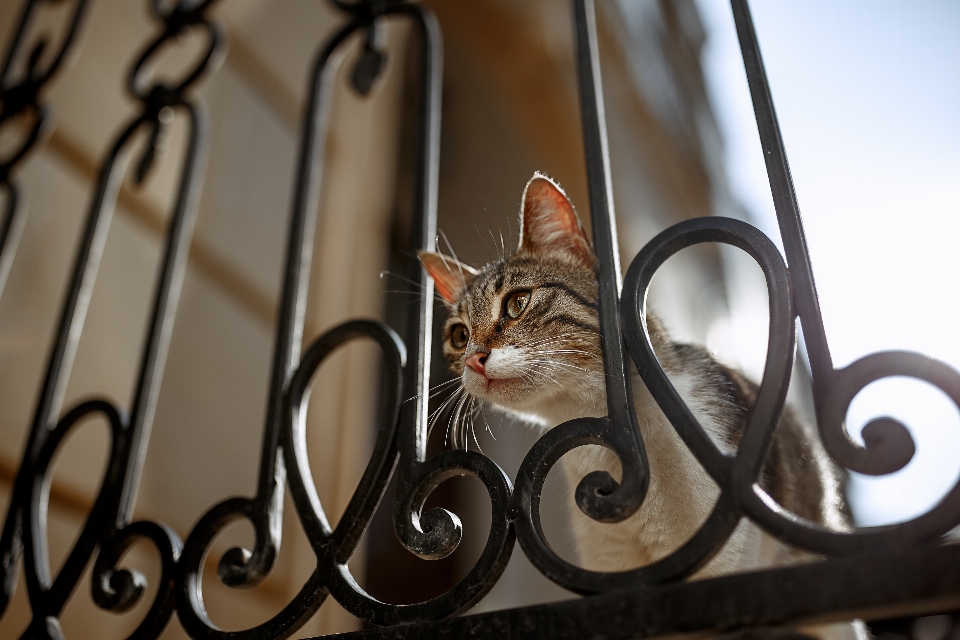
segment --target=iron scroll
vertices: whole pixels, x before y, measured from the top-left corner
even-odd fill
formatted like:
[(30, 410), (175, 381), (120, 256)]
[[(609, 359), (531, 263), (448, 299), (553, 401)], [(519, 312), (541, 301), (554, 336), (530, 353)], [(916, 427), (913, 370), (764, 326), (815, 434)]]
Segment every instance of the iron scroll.
[[(903, 425), (886, 418), (864, 427), (865, 447), (852, 443), (841, 424), (849, 402), (866, 384), (886, 376), (907, 375), (932, 383), (960, 406), (960, 374), (940, 362), (912, 353), (873, 354), (836, 371), (829, 354), (797, 200), (746, 0), (731, 0), (786, 254), (746, 222), (717, 217), (689, 220), (660, 233), (633, 259), (621, 284), (594, 1), (573, 0), (577, 61), (593, 236), (600, 264), (600, 313), (608, 399), (607, 417), (569, 421), (549, 431), (528, 452), (513, 483), (498, 465), (478, 452), (450, 450), (426, 456), (433, 285), (415, 261), (405, 274), (422, 297), (409, 310), (404, 337), (378, 321), (353, 319), (304, 344), (304, 319), (334, 80), (352, 42), (363, 48), (350, 75), (354, 91), (366, 96), (386, 69), (382, 35), (386, 18), (409, 21), (421, 49), (415, 202), (409, 248), (432, 250), (436, 232), (443, 48), (439, 26), (428, 8), (400, 0), (333, 0), (346, 22), (318, 51), (308, 82), (293, 192), (256, 495), (226, 499), (202, 515), (184, 541), (164, 523), (133, 520), (133, 507), (185, 268), (203, 166), (206, 119), (190, 92), (222, 56), (223, 31), (211, 15), (216, 0), (149, 4), (161, 28), (138, 57), (126, 83), (140, 110), (119, 132), (100, 168), (45, 379), (0, 542), (0, 615), (9, 602), (22, 558), (33, 619), (27, 638), (61, 638), (59, 616), (90, 560), (95, 558), (91, 589), (97, 606), (120, 613), (144, 595), (145, 578), (121, 566), (123, 554), (136, 540), (148, 540), (160, 557), (159, 589), (132, 638), (157, 638), (174, 613), (193, 639), (260, 639), (289, 637), (304, 625), (330, 596), (356, 617), (378, 627), (342, 637), (578, 637), (589, 632), (617, 638), (736, 629), (748, 625), (923, 613), (960, 608), (960, 551), (938, 544), (941, 536), (960, 523), (960, 483), (930, 512), (902, 525), (833, 532), (786, 511), (757, 485), (784, 404), (795, 356), (798, 318), (809, 351), (819, 431), (830, 455), (845, 468), (872, 474), (888, 474), (909, 462), (915, 445)], [(667, 378), (653, 351), (645, 320), (647, 290), (655, 272), (673, 253), (700, 243), (727, 243), (751, 255), (765, 274), (771, 317), (764, 375), (736, 455), (719, 451)], [(136, 393), (128, 413), (106, 400), (89, 400), (63, 412), (63, 397), (126, 160), (138, 132), (147, 138), (134, 172), (137, 182), (148, 178), (161, 134), (174, 113), (188, 122), (188, 138), (144, 344)], [(720, 488), (720, 498), (701, 529), (675, 553), (641, 569), (614, 573), (591, 572), (561, 558), (547, 542), (540, 519), (540, 496), (547, 476), (562, 455), (581, 445), (603, 445), (618, 455), (624, 471), (620, 483), (604, 472), (589, 473), (576, 488), (576, 503), (586, 515), (601, 522), (620, 522), (642, 507), (649, 483), (648, 460), (632, 403), (630, 362), (688, 447)], [(334, 350), (359, 338), (376, 342), (385, 361), (382, 406), (375, 450), (344, 515), (335, 527), (329, 524), (309, 469), (305, 439), (305, 400), (314, 373)], [(459, 545), (463, 525), (452, 511), (424, 508), (428, 497), (446, 478), (472, 474), (483, 484), (491, 505), (492, 525), (479, 557), (460, 582), (438, 597), (411, 606), (381, 602), (362, 589), (347, 565), (395, 472), (398, 489), (392, 512), (396, 535), (407, 550), (426, 560), (446, 557)], [(287, 485), (317, 562), (308, 580), (279, 613), (261, 624), (238, 632), (220, 630), (206, 614), (200, 577), (213, 540), (232, 520), (247, 520), (256, 534), (252, 549), (230, 548), (217, 562), (221, 583), (236, 588), (259, 585), (273, 569), (281, 545), (283, 498)], [(46, 493), (51, 460), (64, 438), (80, 421), (96, 414), (110, 425), (111, 450), (97, 499), (60, 574), (52, 577), (46, 553)], [(685, 583), (718, 552), (744, 517), (790, 545), (825, 556), (823, 563)], [(461, 618), (501, 578), (517, 542), (541, 574), (568, 590), (588, 597), (575, 601)], [(48, 71), (28, 73), (34, 100), (17, 107), (6, 75), (21, 35), (16, 36), (3, 76), (4, 113), (26, 108), (37, 110), (37, 126), (23, 150), (0, 167), (0, 182), (7, 190), (8, 213), (0, 230), (0, 285), (13, 252), (4, 243), (16, 223), (16, 193), (8, 170), (38, 138), (43, 119), (35, 94), (61, 62), (84, 11), (80, 0), (62, 50)], [(154, 82), (144, 74), (151, 57), (189, 28), (202, 31), (207, 45), (179, 81)]]

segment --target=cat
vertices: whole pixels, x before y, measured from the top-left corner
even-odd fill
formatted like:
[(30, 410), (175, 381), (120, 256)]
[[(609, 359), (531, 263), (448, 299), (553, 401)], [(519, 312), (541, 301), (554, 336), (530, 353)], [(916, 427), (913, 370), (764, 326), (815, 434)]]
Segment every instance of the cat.
[[(421, 251), (418, 256), (449, 311), (443, 334), (443, 352), (469, 398), (479, 400), (547, 429), (574, 418), (604, 416), (607, 412), (598, 312), (597, 259), (570, 200), (555, 181), (537, 172), (525, 186), (522, 198), (518, 251), (477, 269), (439, 253)], [(608, 525), (588, 518), (573, 503), (573, 491), (568, 491), (575, 544), (580, 563), (588, 569), (611, 572), (639, 567), (669, 555), (693, 535), (708, 516), (718, 496), (718, 488), (687, 449), (635, 371), (632, 375), (633, 403), (647, 452), (651, 477), (647, 498), (638, 512), (623, 522)], [(703, 347), (671, 341), (660, 319), (648, 312), (647, 323), (657, 357), (668, 377), (719, 448), (734, 453), (758, 387), (737, 371), (717, 362)], [(777, 435), (764, 469), (761, 485), (779, 504), (799, 516), (839, 531), (852, 527), (841, 489), (842, 474), (828, 457), (814, 431), (786, 407), (777, 429)], [(744, 520), (718, 554), (692, 577), (702, 578), (797, 562), (808, 557), (776, 540)], [(619, 460), (605, 447), (590, 446), (574, 449), (560, 461), (572, 487), (590, 471), (605, 470), (619, 478)]]

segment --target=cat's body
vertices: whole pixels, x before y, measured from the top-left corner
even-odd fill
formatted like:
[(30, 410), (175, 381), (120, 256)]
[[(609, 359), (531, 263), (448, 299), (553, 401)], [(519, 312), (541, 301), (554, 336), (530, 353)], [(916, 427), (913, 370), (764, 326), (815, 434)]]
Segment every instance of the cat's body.
[[(521, 214), (521, 241), (517, 252), (478, 271), (440, 254), (421, 253), (421, 259), (450, 310), (444, 337), (444, 353), (467, 393), (548, 429), (573, 418), (606, 415), (607, 409), (597, 310), (596, 259), (567, 196), (551, 181), (537, 173), (525, 189)], [(636, 373), (632, 380), (634, 406), (650, 463), (651, 483), (645, 502), (638, 512), (620, 524), (598, 523), (580, 512), (570, 498), (575, 538), (581, 562), (587, 569), (621, 571), (648, 564), (675, 551), (698, 530), (714, 506), (719, 490), (678, 436)], [(671, 381), (704, 428), (723, 451), (734, 453), (740, 439), (748, 409), (753, 403), (757, 387), (735, 371), (721, 365), (700, 347), (672, 342), (656, 317), (648, 313), (647, 322), (657, 357)], [(779, 505), (807, 519), (840, 530), (849, 526), (840, 488), (840, 476), (811, 429), (802, 424), (788, 407), (782, 417), (761, 484)], [(756, 525), (744, 521), (718, 555), (697, 575), (708, 576), (788, 563), (800, 555), (760, 531)], [(573, 487), (590, 471), (606, 470), (619, 477), (619, 462), (609, 449), (594, 446), (577, 448), (561, 460)]]
[[(698, 530), (712, 510), (719, 491), (671, 425), (635, 372), (632, 377), (634, 405), (648, 457), (651, 475), (648, 495), (640, 510), (624, 522), (612, 525), (596, 522), (580, 512), (570, 499), (570, 509), (579, 558), (586, 568), (603, 571), (619, 571), (649, 564), (672, 553)], [(654, 346), (661, 365), (689, 408), (722, 451), (735, 454), (743, 430), (747, 409), (755, 399), (756, 387), (737, 372), (717, 363), (703, 348), (668, 341), (655, 316), (647, 315), (648, 327), (661, 339)], [(760, 484), (779, 504), (806, 519), (842, 530), (849, 526), (840, 489), (839, 475), (817, 440), (788, 408), (782, 419)], [(750, 522), (743, 521), (722, 549), (695, 577), (705, 577), (792, 563), (806, 555), (780, 543)], [(588, 473), (598, 469), (619, 472), (619, 463), (613, 453), (602, 447), (581, 447), (562, 459), (569, 485), (574, 486)]]

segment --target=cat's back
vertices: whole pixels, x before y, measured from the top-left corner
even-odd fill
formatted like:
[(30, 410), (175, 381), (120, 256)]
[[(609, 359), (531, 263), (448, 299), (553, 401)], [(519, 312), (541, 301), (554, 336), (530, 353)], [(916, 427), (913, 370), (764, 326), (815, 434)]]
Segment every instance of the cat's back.
[[(840, 530), (850, 529), (850, 517), (842, 491), (843, 474), (828, 456), (813, 425), (807, 424), (791, 406), (787, 404), (776, 427), (774, 438), (761, 475), (760, 486), (780, 505), (802, 518)], [(675, 385), (680, 382), (678, 390), (698, 416), (708, 418), (700, 421), (721, 449), (734, 455), (742, 439), (750, 409), (756, 402), (758, 386), (740, 372), (717, 361), (702, 346), (683, 343), (671, 343), (668, 348), (672, 353), (663, 359), (664, 369)]]

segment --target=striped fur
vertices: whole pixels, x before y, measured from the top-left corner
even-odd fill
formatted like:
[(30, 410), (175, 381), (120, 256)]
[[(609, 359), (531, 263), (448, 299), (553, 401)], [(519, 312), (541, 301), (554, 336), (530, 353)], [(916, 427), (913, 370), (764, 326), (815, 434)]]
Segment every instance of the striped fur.
[[(444, 353), (471, 401), (482, 400), (546, 429), (574, 418), (607, 414), (597, 309), (596, 259), (571, 205), (556, 183), (537, 173), (525, 189), (521, 214), (522, 240), (516, 253), (475, 270), (439, 254), (421, 253), (424, 266), (433, 277), (450, 313), (444, 331)], [(638, 376), (633, 374), (634, 404), (650, 462), (652, 486), (640, 512), (620, 524), (602, 524), (589, 519), (572, 504), (570, 509), (581, 565), (599, 571), (622, 571), (654, 562), (677, 549), (697, 531), (717, 500), (718, 489), (677, 435)], [(758, 387), (739, 373), (717, 362), (702, 347), (672, 342), (657, 317), (647, 315), (655, 351), (665, 371), (699, 421), (721, 449), (732, 454), (740, 442), (748, 407), (754, 402)], [(850, 527), (840, 488), (841, 477), (814, 433), (788, 408), (783, 414), (761, 484), (776, 502), (803, 518), (841, 531)], [(696, 575), (701, 577), (793, 562), (804, 557), (744, 521), (718, 555)], [(604, 469), (619, 477), (619, 460), (606, 448), (591, 446), (575, 449), (561, 461), (573, 487), (588, 472)], [(530, 291), (529, 303), (517, 318), (506, 313), (511, 294)], [(454, 343), (468, 333), (465, 344)]]

